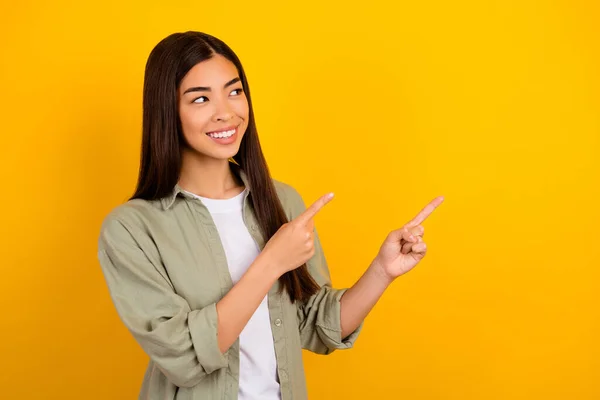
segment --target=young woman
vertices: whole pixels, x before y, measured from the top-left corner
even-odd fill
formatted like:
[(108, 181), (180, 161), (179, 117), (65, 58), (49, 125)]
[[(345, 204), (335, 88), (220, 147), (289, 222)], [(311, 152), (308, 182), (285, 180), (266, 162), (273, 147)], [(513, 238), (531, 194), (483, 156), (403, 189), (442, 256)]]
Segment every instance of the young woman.
[(239, 59), (225, 43), (205, 33), (188, 32), (169, 35), (152, 50), (146, 66), (143, 97), (143, 136), (138, 186), (131, 200), (115, 208), (104, 220), (99, 240), (99, 260), (112, 298), (121, 319), (150, 358), (140, 394), (140, 399), (307, 399), (301, 348), (321, 354), (352, 347), (367, 314), (395, 278), (411, 270), (426, 253), (421, 222), (444, 200), (435, 198), (412, 222), (390, 233), (369, 268), (351, 289), (332, 289), (328, 268), (312, 219), (333, 195), (324, 195), (307, 209), (301, 195), (291, 186), (271, 178), (257, 135), (248, 83)]

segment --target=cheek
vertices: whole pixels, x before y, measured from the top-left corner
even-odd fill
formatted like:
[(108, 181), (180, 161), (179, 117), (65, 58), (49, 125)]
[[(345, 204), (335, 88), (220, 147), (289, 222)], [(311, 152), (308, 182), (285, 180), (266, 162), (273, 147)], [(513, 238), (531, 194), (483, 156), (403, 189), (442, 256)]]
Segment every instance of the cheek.
[(183, 131), (186, 136), (195, 133), (199, 131), (203, 131), (204, 129), (210, 121), (210, 116), (207, 110), (198, 108), (198, 109), (187, 108), (185, 107), (180, 110), (180, 115), (181, 123)]
[(247, 100), (246, 101), (245, 97), (243, 101), (236, 102), (233, 107), (236, 115), (243, 119), (245, 123), (247, 122), (249, 113), (249, 108)]

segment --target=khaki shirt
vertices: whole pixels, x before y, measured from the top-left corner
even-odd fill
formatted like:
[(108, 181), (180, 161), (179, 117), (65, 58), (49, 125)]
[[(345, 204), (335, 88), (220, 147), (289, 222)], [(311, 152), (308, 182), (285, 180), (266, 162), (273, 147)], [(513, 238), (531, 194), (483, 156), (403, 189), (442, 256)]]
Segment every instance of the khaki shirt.
[[(232, 288), (232, 281), (217, 229), (206, 207), (197, 199), (176, 186), (170, 196), (154, 201), (135, 199), (115, 208), (103, 222), (99, 239), (99, 260), (112, 300), (121, 319), (150, 359), (144, 378), (139, 398), (148, 400), (185, 399), (237, 399), (239, 379), (239, 339), (223, 354), (218, 347), (216, 303)], [(315, 254), (307, 263), (309, 271), (322, 288), (305, 303), (292, 303), (285, 290), (278, 295), (279, 281), (268, 292), (268, 304), (282, 400), (307, 399), (301, 348), (320, 354), (328, 354), (337, 349), (351, 348), (363, 325), (345, 339), (341, 338), (340, 299), (346, 289), (333, 289), (326, 261), (318, 236), (315, 231)], [(297, 191), (287, 184), (274, 180), (277, 193), (290, 220), (305, 210), (305, 203)], [(264, 248), (265, 243), (246, 193), (243, 208), (244, 222), (260, 249)], [(246, 174), (236, 166), (238, 174), (251, 194)]]

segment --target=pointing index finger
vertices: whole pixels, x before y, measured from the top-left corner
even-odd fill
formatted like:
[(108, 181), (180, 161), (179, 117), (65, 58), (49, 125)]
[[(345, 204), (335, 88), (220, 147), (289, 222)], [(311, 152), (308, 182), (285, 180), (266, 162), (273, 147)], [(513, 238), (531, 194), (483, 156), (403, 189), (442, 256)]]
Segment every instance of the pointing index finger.
[(424, 222), (427, 217), (444, 201), (444, 196), (439, 196), (432, 201), (419, 212), (419, 214), (406, 225), (411, 227), (419, 225)]
[(304, 223), (308, 222), (311, 219), (315, 217), (318, 212), (333, 198), (333, 193), (329, 193), (321, 197), (317, 200), (301, 214), (295, 220)]

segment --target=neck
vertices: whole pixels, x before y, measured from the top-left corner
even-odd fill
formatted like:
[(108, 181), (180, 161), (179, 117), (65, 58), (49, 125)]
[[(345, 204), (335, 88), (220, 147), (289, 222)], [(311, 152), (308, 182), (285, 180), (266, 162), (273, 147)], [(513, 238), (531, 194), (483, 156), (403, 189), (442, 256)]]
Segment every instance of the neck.
[(178, 184), (182, 189), (203, 197), (217, 199), (225, 199), (230, 198), (240, 193), (244, 187), (242, 182), (235, 176), (230, 167), (228, 160), (216, 159), (205, 157), (201, 158), (184, 152), (182, 159), (182, 167)]

